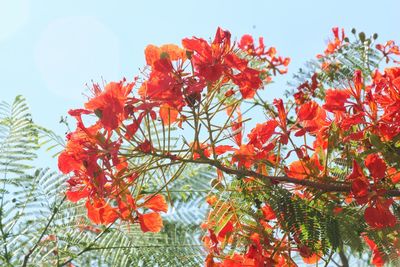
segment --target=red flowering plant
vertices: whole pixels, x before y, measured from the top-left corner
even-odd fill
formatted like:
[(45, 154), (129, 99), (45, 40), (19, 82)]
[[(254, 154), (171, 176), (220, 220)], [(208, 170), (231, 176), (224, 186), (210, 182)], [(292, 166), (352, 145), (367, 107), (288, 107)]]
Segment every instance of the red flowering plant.
[[(211, 42), (195, 37), (182, 39), (182, 46), (170, 44), (161, 46), (150, 45), (145, 48), (146, 65), (141, 75), (132, 82), (123, 81), (107, 83), (103, 88), (94, 83), (93, 94), (82, 108), (68, 112), (77, 120), (76, 130), (68, 134), (66, 147), (59, 157), (59, 169), (66, 174), (70, 174), (66, 196), (71, 201), (85, 201), (88, 218), (94, 223), (107, 225), (117, 223), (138, 224), (143, 232), (159, 232), (163, 226), (162, 213), (167, 212), (173, 193), (169, 189), (187, 167), (204, 164), (216, 171), (205, 201), (210, 209), (201, 227), (204, 231), (205, 266), (296, 266), (299, 256), (306, 263), (323, 262), (326, 266), (338, 255), (344, 265), (348, 264), (346, 252), (360, 252), (369, 247), (373, 253), (372, 263), (378, 266), (398, 256), (399, 223), (398, 205), (400, 173), (400, 66), (396, 65), (399, 48), (392, 40), (385, 45), (374, 45), (375, 37), (367, 38), (363, 32), (350, 41), (342, 29), (333, 28), (334, 36), (324, 53), (311, 63), (312, 68), (285, 100), (279, 98), (268, 102), (261, 94), (276, 75), (285, 74), (290, 60), (277, 55), (276, 48), (266, 46), (261, 37), (257, 42), (249, 35), (245, 35), (238, 41), (233, 41), (228, 31), (219, 28)], [(380, 70), (381, 60), (394, 65)], [(161, 177), (162, 184), (152, 182), (154, 176)], [(86, 117), (94, 117), (94, 124), (87, 123)], [(254, 125), (246, 132), (245, 125)]]

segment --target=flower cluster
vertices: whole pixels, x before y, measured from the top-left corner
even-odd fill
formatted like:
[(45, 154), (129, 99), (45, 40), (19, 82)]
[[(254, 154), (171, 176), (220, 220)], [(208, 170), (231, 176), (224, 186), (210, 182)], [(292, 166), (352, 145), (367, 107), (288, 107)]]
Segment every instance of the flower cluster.
[[(172, 44), (159, 47), (152, 45), (146, 46), (145, 53), (148, 73), (137, 90), (133, 90), (137, 81), (128, 83), (125, 79), (119, 82), (109, 82), (103, 89), (97, 84), (92, 85), (92, 96), (85, 104), (85, 108), (70, 110), (69, 114), (77, 120), (76, 130), (67, 135), (67, 145), (59, 157), (59, 169), (66, 174), (71, 174), (66, 195), (69, 200), (75, 202), (85, 198), (89, 219), (96, 224), (112, 224), (117, 218), (134, 223), (139, 223), (142, 230), (156, 232), (161, 231), (162, 221), (159, 212), (167, 212), (168, 207), (165, 198), (159, 194), (143, 194), (130, 190), (138, 185), (137, 179), (141, 174), (132, 170), (121, 146), (126, 142), (136, 144), (134, 150), (148, 155), (156, 150), (148, 139), (138, 140), (137, 133), (143, 121), (149, 119), (154, 120), (160, 119), (167, 126), (178, 121), (180, 125), (185, 121), (184, 108), (192, 108), (202, 101), (201, 93), (205, 90), (210, 91), (217, 84), (232, 84), (231, 96), (239, 92), (243, 98), (252, 98), (257, 90), (262, 89), (264, 82), (269, 80), (271, 70), (285, 71), (281, 67), (287, 66), (289, 60), (277, 57), (273, 47), (264, 53), (265, 46), (261, 43), (256, 54), (250, 53), (239, 57), (229, 32), (218, 28), (212, 44), (201, 38), (186, 38), (182, 40), (183, 48)], [(89, 126), (85, 125), (83, 116), (95, 116), (96, 122)], [(260, 67), (254, 68), (249, 66), (250, 57), (260, 62)], [(249, 39), (245, 46), (252, 45)]]
[[(390, 230), (389, 243), (400, 240), (394, 208), (399, 196), (400, 168), (399, 144), (400, 132), (400, 67), (392, 66), (380, 71), (374, 62), (376, 69), (355, 67), (343, 69), (342, 50), (353, 49), (343, 31), (333, 28), (334, 37), (323, 54), (317, 56), (319, 67), (295, 89), (292, 100), (275, 99), (270, 104), (262, 98), (260, 90), (271, 81), (274, 75), (286, 73), (290, 59), (278, 56), (275, 47), (266, 47), (261, 37), (256, 44), (252, 36), (244, 35), (236, 44), (228, 31), (218, 28), (214, 38), (211, 42), (195, 37), (182, 39), (182, 46), (170, 44), (160, 46), (150, 45), (145, 48), (146, 65), (141, 76), (130, 83), (125, 80), (108, 83), (102, 88), (94, 83), (92, 95), (85, 104), (84, 109), (74, 109), (68, 113), (77, 120), (76, 130), (67, 135), (67, 145), (59, 157), (59, 170), (70, 175), (66, 197), (73, 202), (85, 199), (89, 219), (95, 224), (109, 224), (119, 220), (139, 224), (143, 232), (159, 232), (163, 224), (160, 213), (169, 210), (163, 192), (170, 196), (168, 189), (186, 166), (193, 163), (207, 165), (216, 169), (217, 173), (207, 201), (211, 210), (201, 228), (207, 233), (203, 239), (207, 251), (206, 266), (292, 266), (296, 264), (289, 251), (296, 251), (306, 263), (314, 263), (326, 256), (325, 239), (313, 243), (306, 241), (307, 231), (297, 225), (286, 225), (288, 207), (279, 206), (274, 199), (278, 191), (292, 200), (309, 202), (314, 214), (328, 214), (334, 220), (350, 210), (360, 214), (365, 225), (362, 237), (374, 253), (374, 264), (378, 266), (384, 262), (383, 254), (368, 232)], [(374, 51), (388, 62), (399, 63), (392, 58), (399, 55), (399, 47), (391, 40), (385, 45), (377, 45)], [(248, 120), (241, 108), (251, 106), (246, 112), (260, 108), (266, 116), (265, 121), (259, 121), (247, 133), (244, 126)], [(189, 131), (172, 146), (171, 130), (177, 127)], [(161, 175), (164, 183), (153, 190), (149, 190), (148, 181), (152, 175)], [(215, 194), (215, 190), (225, 190), (230, 194)], [(357, 45), (371, 45), (364, 39)], [(230, 246), (234, 247), (233, 252), (227, 252)]]

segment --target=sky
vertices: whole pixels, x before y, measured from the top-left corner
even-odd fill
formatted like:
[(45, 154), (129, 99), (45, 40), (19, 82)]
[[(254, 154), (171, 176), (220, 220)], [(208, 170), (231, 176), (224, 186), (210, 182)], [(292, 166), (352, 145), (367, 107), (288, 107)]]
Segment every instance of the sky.
[(335, 26), (343, 27), (348, 33), (354, 27), (369, 34), (378, 33), (382, 42), (390, 39), (399, 40), (400, 1), (290, 1), (286, 0), (276, 1), (220, 1), (214, 0), (192, 1), (89, 1), (73, 0), (67, 1), (23, 0), (0, 0), (0, 101), (12, 101), (16, 95), (23, 95), (28, 101), (35, 122), (60, 134), (66, 131), (65, 126), (59, 123), (61, 116), (65, 116), (69, 109), (82, 107), (89, 93), (86, 86), (93, 81), (119, 81), (124, 77), (131, 81), (139, 72), (139, 68), (144, 66), (144, 47), (149, 44), (180, 43), (182, 38), (196, 36), (208, 39), (213, 37), (218, 26), (230, 31), (233, 37), (238, 39), (244, 34), (251, 34), (255, 37), (263, 36), (267, 45), (275, 46), (281, 55), (291, 57), (292, 61), (289, 67), (289, 75), (279, 78), (279, 82), (265, 90), (271, 98), (282, 95), (293, 73), (307, 61), (323, 50), (331, 35), (331, 28)]

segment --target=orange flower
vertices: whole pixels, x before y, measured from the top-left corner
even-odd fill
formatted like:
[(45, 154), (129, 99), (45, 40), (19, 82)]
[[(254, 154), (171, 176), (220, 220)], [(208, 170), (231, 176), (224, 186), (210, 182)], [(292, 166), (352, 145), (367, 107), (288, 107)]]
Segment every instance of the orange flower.
[(331, 112), (336, 112), (334, 111), (341, 112), (345, 112), (346, 110), (344, 105), (347, 101), (347, 100), (350, 96), (350, 92), (347, 90), (331, 89), (327, 89), (329, 90), (326, 90), (325, 104), (323, 106), (324, 109)]
[(311, 256), (307, 257), (302, 257), (304, 263), (309, 264), (315, 264), (319, 261), (320, 257), (315, 253), (314, 252)]
[(375, 206), (376, 207), (371, 207), (371, 206), (366, 208), (364, 213), (364, 217), (367, 224), (374, 228), (379, 229), (385, 228), (388, 227), (393, 227), (396, 225), (397, 221), (396, 217), (395, 217), (389, 209), (390, 206), (393, 202), (393, 200), (387, 200), (385, 201), (378, 201)]
[(158, 194), (156, 195), (147, 197), (145, 200), (144, 204), (141, 205), (141, 207), (145, 207), (150, 209), (154, 211), (158, 211), (167, 212), (168, 210), (168, 206), (165, 199), (163, 195)]
[(305, 163), (300, 160), (298, 160), (291, 163), (288, 170), (286, 172), (287, 176), (298, 179), (303, 179), (307, 178), (310, 174), (310, 170), (305, 166)]
[(387, 173), (388, 171), (388, 176), (389, 176), (393, 184), (398, 184), (396, 183), (400, 182), (400, 171), (397, 171), (395, 168), (391, 167), (393, 168), (388, 168)]
[(238, 162), (238, 166), (239, 168), (243, 166), (246, 168), (250, 168), (255, 162), (254, 162), (256, 155), (256, 153), (254, 149), (254, 146), (250, 144), (246, 145), (242, 145), (237, 149), (236, 149), (233, 157), (232, 158), (232, 163)]
[(100, 199), (94, 199), (92, 203), (89, 199), (86, 201), (86, 205), (88, 217), (93, 223), (98, 224), (106, 224), (113, 223), (118, 217), (118, 215), (114, 208), (113, 208), (107, 203), (104, 200)]
[(320, 163), (319, 160), (317, 153), (314, 153), (310, 158), (306, 156), (301, 160), (295, 161), (291, 163), (289, 167), (286, 171), (287, 176), (298, 179), (303, 179), (308, 178), (312, 176), (317, 177), (324, 168)]
[(265, 206), (261, 208), (263, 214), (265, 219), (269, 221), (270, 220), (272, 220), (276, 218), (276, 215), (274, 211), (271, 206), (267, 205), (265, 205)]
[(378, 247), (374, 241), (369, 238), (367, 237), (369, 236), (364, 235), (363, 237), (365, 241), (372, 251), (373, 253), (372, 257), (372, 261), (371, 263), (377, 267), (380, 267), (384, 265), (385, 261), (383, 258), (383, 254), (379, 251)]
[(159, 111), (160, 117), (164, 125), (169, 125), (177, 121), (178, 114), (179, 114), (178, 110), (168, 104), (162, 104)]
[(334, 40), (328, 43), (328, 45), (325, 51), (324, 51), (326, 55), (334, 54), (333, 53), (337, 51), (336, 50), (342, 46), (342, 43), (345, 37), (344, 29), (342, 29), (341, 34), (341, 36), (339, 36), (339, 28), (337, 27), (331, 28), (334, 35)]
[(211, 45), (205, 40), (200, 38), (191, 38), (193, 39), (186, 38), (182, 40), (182, 45), (188, 50), (194, 53), (191, 57), (191, 60), (196, 70), (198, 75), (207, 81), (213, 83), (219, 79), (222, 75), (226, 69), (226, 65), (223, 63), (223, 59), (230, 51), (230, 40), (231, 34), (227, 31), (225, 31), (218, 27), (214, 40)]
[(93, 87), (93, 91), (95, 96), (86, 103), (85, 106), (88, 110), (94, 111), (97, 116), (99, 117), (102, 124), (106, 130), (111, 131), (119, 127), (123, 120), (125, 119), (124, 108), (126, 100), (134, 85), (134, 83), (129, 83), (124, 86), (125, 80), (124, 80), (117, 83), (116, 82), (112, 82), (106, 85), (103, 92), (98, 85), (94, 84)]
[(387, 166), (386, 164), (378, 154), (374, 153), (375, 154), (369, 154), (365, 159), (365, 165), (368, 169), (371, 175), (374, 179), (376, 181), (385, 177)]
[(269, 140), (274, 133), (276, 128), (278, 124), (275, 120), (270, 120), (266, 122), (261, 124), (257, 124), (255, 128), (254, 127), (248, 135), (249, 140), (248, 144), (254, 145), (256, 147), (260, 149), (261, 149), (264, 144), (265, 144), (267, 140)]
[(167, 57), (170, 61), (184, 60), (186, 59), (185, 52), (185, 50), (174, 44), (167, 44), (160, 47), (159, 47), (152, 45), (148, 45), (145, 49), (145, 53), (146, 63), (151, 66), (154, 66), (157, 61), (163, 58)]
[(138, 214), (138, 217), (141, 229), (144, 232), (153, 232), (155, 233), (161, 231), (163, 224), (160, 214), (155, 212), (150, 212), (152, 213), (142, 214)]
[(72, 202), (76, 202), (83, 198), (88, 197), (90, 192), (87, 187), (84, 187), (80, 190), (76, 188), (72, 189), (71, 188), (67, 190), (66, 195), (67, 199)]
[(217, 155), (221, 155), (225, 153), (230, 151), (234, 151), (234, 148), (232, 146), (228, 145), (220, 145), (215, 147), (215, 152)]

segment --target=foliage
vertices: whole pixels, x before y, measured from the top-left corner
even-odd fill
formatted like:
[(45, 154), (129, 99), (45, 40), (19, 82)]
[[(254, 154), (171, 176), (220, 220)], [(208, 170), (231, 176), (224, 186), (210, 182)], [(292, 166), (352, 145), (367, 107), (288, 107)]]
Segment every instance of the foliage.
[[(83, 205), (65, 202), (65, 176), (56, 173), (48, 168), (34, 168), (40, 147), (51, 149), (62, 148), (63, 140), (51, 131), (38, 126), (33, 121), (24, 98), (18, 96), (12, 105), (3, 102), (0, 106), (1, 188), (1, 197), (0, 228), (1, 232), (0, 251), (0, 266), (71, 266), (75, 264), (79, 266), (173, 266), (181, 263), (187, 266), (197, 266), (202, 260), (204, 252), (198, 238), (199, 234), (198, 225), (205, 212), (205, 209), (196, 209), (195, 213), (188, 208), (166, 215), (167, 223), (163, 231), (155, 235), (144, 234), (135, 225), (131, 226), (110, 225), (106, 227), (96, 225), (87, 220)], [(192, 184), (192, 190), (187, 190), (174, 198), (175, 206), (183, 207), (192, 203), (198, 203), (205, 197), (204, 193), (189, 193), (193, 191), (204, 191), (203, 185), (210, 175), (210, 171), (200, 168), (183, 173), (179, 182), (171, 188), (178, 191), (194, 176), (198, 177), (199, 184)]]

